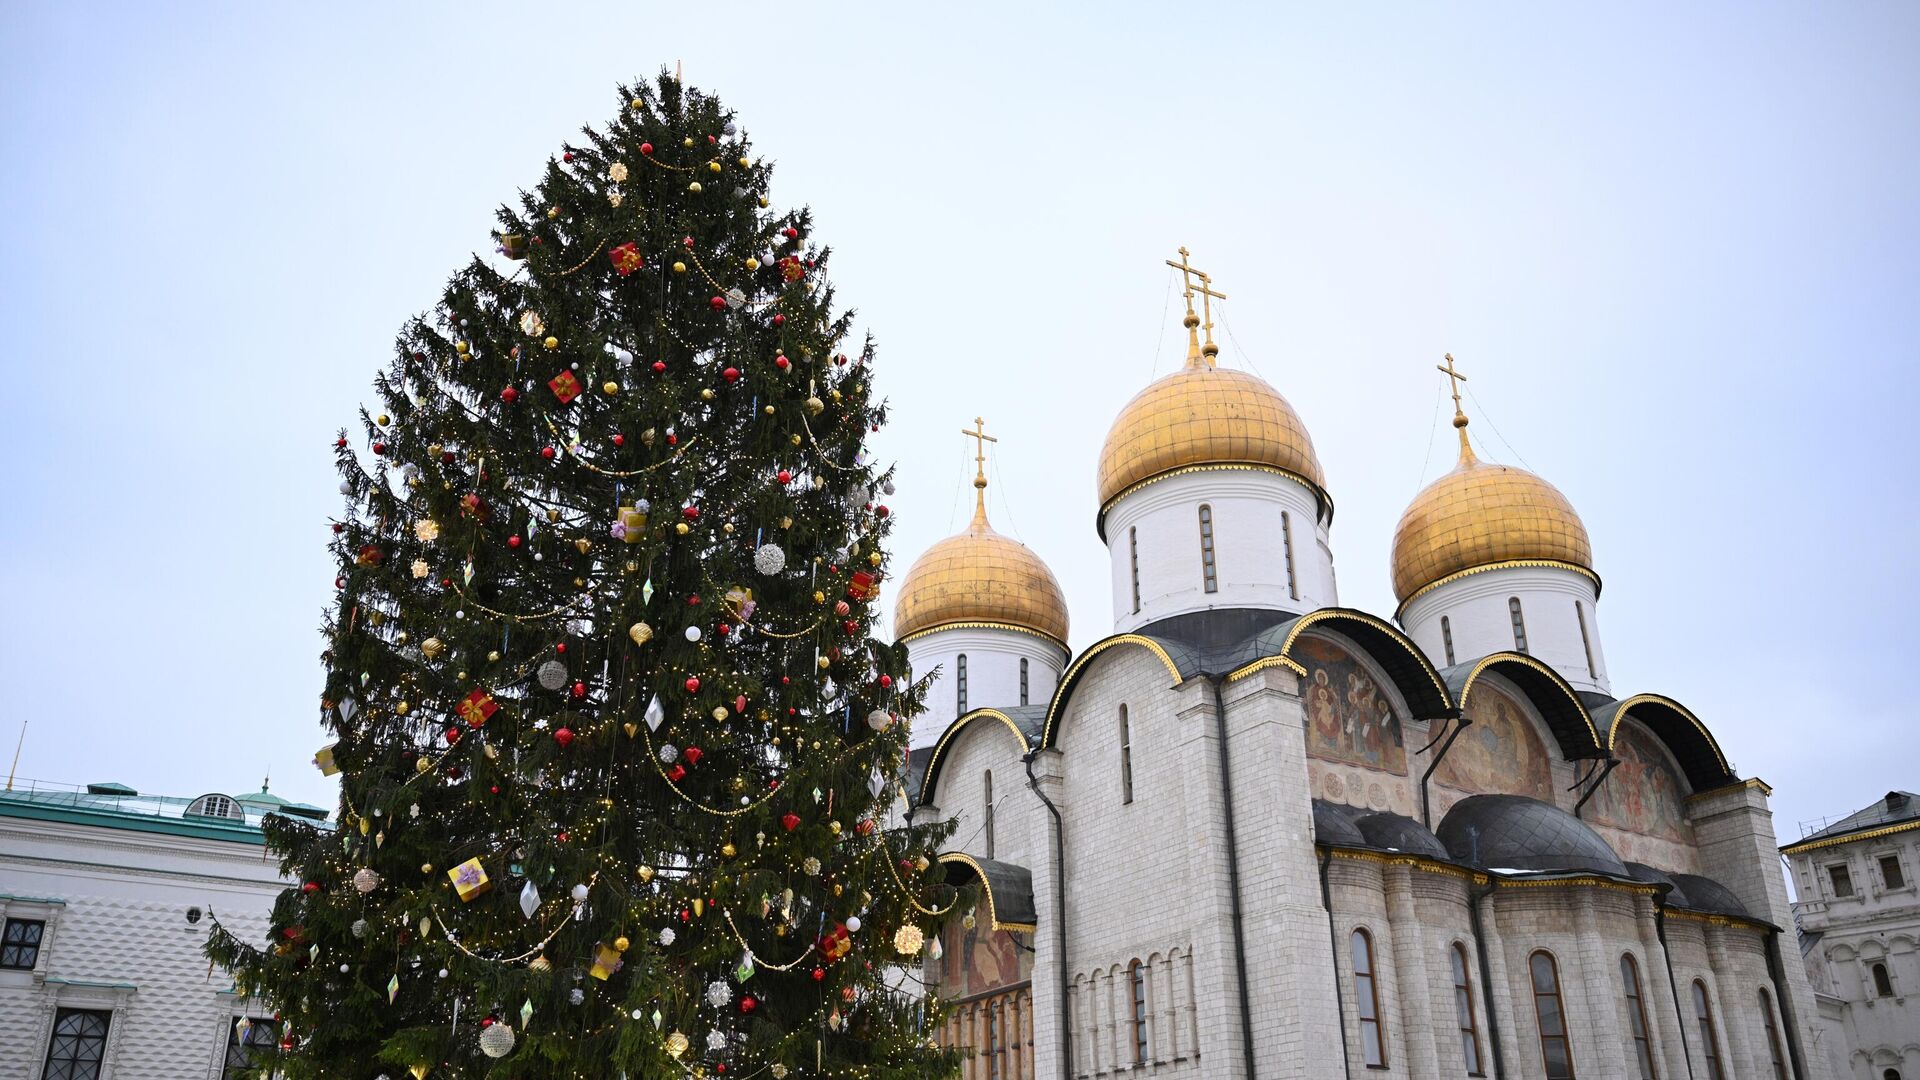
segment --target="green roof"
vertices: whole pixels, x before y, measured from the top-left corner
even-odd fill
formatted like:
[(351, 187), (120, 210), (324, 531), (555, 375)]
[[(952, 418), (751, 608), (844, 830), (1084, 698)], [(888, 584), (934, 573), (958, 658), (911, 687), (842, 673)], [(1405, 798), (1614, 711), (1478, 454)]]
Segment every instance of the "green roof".
[(305, 804), (292, 803), (265, 790), (245, 798), (229, 798), (240, 817), (221, 817), (185, 813), (198, 799), (138, 794), (121, 783), (95, 783), (81, 788), (36, 784), (24, 789), (0, 791), (0, 816), (200, 838), (264, 846), (263, 820), (270, 814), (284, 814), (325, 821), (328, 811)]

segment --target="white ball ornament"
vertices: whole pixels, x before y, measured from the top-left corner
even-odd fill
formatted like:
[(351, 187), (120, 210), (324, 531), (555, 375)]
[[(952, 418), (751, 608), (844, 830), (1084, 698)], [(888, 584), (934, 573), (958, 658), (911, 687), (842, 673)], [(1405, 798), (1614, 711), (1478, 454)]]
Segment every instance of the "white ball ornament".
[(356, 890), (363, 895), (374, 891), (381, 883), (381, 876), (370, 868), (362, 868), (355, 873), (353, 880), (353, 884)]
[(707, 987), (706, 996), (708, 1003), (717, 1008), (724, 1007), (732, 1001), (732, 992), (727, 983), (721, 980), (715, 980)]
[(725, 1049), (727, 1040), (725, 1034), (721, 1031), (716, 1029), (709, 1032), (706, 1038), (706, 1044), (709, 1052), (717, 1052)]
[(479, 1038), (480, 1049), (489, 1057), (497, 1059), (505, 1056), (511, 1052), (516, 1042), (516, 1035), (512, 1028), (504, 1023), (497, 1022), (481, 1030)]
[(884, 732), (892, 725), (892, 716), (884, 710), (877, 709), (870, 712), (866, 719), (868, 725), (874, 732)]
[(761, 545), (756, 551), (753, 558), (756, 570), (762, 574), (771, 576), (779, 573), (784, 569), (786, 562), (785, 552), (778, 546), (770, 543)]
[(701, 628), (697, 626), (688, 626), (685, 630), (685, 637), (688, 642), (698, 642), (702, 636)]
[(676, 933), (672, 927), (663, 927), (659, 933), (658, 938), (660, 945), (664, 947), (669, 947), (673, 945), (676, 939)]
[(570, 894), (576, 903), (582, 903), (586, 901), (590, 891), (585, 883), (575, 885), (572, 889)]
[(851, 933), (857, 932), (861, 929), (862, 923), (858, 916), (850, 916), (846, 921), (847, 930)]

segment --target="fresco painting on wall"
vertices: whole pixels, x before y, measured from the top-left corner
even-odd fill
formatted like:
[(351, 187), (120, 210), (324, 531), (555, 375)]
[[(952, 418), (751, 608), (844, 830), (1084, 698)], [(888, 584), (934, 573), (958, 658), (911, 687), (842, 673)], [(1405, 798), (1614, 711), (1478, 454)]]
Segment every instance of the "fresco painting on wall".
[(1651, 735), (1634, 723), (1622, 722), (1614, 741), (1613, 752), (1620, 762), (1592, 800), (1594, 820), (1630, 832), (1682, 843), (1691, 841), (1684, 806), (1687, 787), (1664, 750)]
[(1015, 932), (990, 930), (983, 904), (971, 929), (958, 919), (949, 922), (942, 932), (944, 970), (940, 982), (942, 996), (952, 1000), (959, 1000), (1028, 980), (1031, 976), (1031, 940), (1024, 941), (1025, 949), (1015, 946)]
[(1366, 668), (1339, 646), (1323, 639), (1304, 637), (1296, 644), (1295, 656), (1309, 671), (1303, 683), (1307, 718), (1309, 755), (1320, 759), (1364, 766), (1404, 776), (1408, 772), (1401, 719), (1395, 715), (1388, 695)]
[(1436, 782), (1469, 794), (1515, 794), (1528, 796), (1552, 803), (1554, 799), (1550, 759), (1546, 746), (1519, 701), (1484, 681), (1477, 681), (1469, 690), (1466, 713), (1471, 722), (1435, 770)]

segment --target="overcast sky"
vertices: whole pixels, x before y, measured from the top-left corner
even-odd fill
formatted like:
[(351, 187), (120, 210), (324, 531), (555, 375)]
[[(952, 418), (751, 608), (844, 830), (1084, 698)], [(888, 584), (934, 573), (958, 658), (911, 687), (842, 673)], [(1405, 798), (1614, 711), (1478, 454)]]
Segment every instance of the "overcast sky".
[(11, 3), (0, 14), (0, 203), (11, 212), (0, 275), (9, 407), (0, 435), (8, 494), (0, 521), (0, 733), (8, 753), (28, 720), (21, 776), (185, 795), (258, 786), (330, 805), (332, 786), (314, 771), (329, 517), (340, 510), (328, 443), (370, 393), (395, 331), (487, 237), (492, 217), (580, 125), (612, 115), (615, 83), (674, 65), (730, 103), (776, 169), (775, 199), (813, 204), (838, 286), (882, 344), (879, 384), (896, 409), (878, 452), (900, 463), (896, 567), (965, 523), (969, 468), (959, 428), (979, 413), (999, 437), (992, 518), (1051, 562), (1070, 597), (1076, 649), (1111, 629), (1106, 554), (1094, 532), (1094, 463), (1109, 422), (1128, 397), (1182, 358), (1177, 299), (1162, 261), (1184, 243), (1226, 294), (1223, 362), (1258, 372), (1289, 398), (1310, 428), (1339, 511), (1332, 532), (1344, 604), (1390, 615), (1390, 531), (1409, 498), (1453, 462), (1436, 361), (1449, 349), (1467, 374), (1482, 456), (1533, 468), (1566, 492), (1586, 521), (1605, 588), (1599, 616), (1616, 693), (1669, 693), (1705, 718), (1740, 771), (1772, 782), (1780, 834), (1920, 783), (1914, 702), (1920, 298), (1920, 4), (1332, 5), (1093, 5), (1055, 14), (1038, 5), (642, 4), (158, 5)]

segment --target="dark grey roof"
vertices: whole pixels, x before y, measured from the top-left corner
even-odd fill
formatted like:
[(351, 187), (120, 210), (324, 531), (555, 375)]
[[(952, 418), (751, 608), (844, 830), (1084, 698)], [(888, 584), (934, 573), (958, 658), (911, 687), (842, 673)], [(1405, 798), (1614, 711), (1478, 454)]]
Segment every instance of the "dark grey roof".
[(934, 747), (930, 745), (910, 750), (903, 782), (910, 805), (918, 805), (922, 783), (927, 765), (933, 754)]
[(1626, 700), (1609, 700), (1589, 705), (1592, 720), (1600, 738), (1610, 746), (1611, 733), (1623, 705), (1634, 702), (1628, 712), (1664, 744), (1679, 765), (1694, 794), (1739, 782), (1739, 778), (1727, 762), (1716, 741), (1701, 722), (1677, 702), (1655, 695), (1636, 695)]
[[(1556, 674), (1549, 674), (1523, 660), (1509, 657), (1492, 661), (1490, 668), (1516, 685), (1538, 711), (1555, 737), (1563, 756), (1569, 760), (1605, 757), (1604, 736), (1592, 723), (1582, 696)], [(1460, 702), (1469, 678), (1486, 657), (1481, 657), (1444, 669), (1441, 673), (1453, 701)]]
[[(1685, 891), (1685, 903), (1676, 905), (1694, 911), (1732, 916), (1751, 919), (1751, 915), (1743, 903), (1725, 886), (1709, 878), (1691, 874), (1675, 873), (1670, 876)], [(1675, 904), (1671, 897), (1668, 904)]]
[(1311, 803), (1315, 842), (1321, 845), (1360, 848), (1368, 847), (1369, 843), (1354, 821), (1359, 812), (1354, 808), (1316, 798)]
[(1641, 863), (1626, 862), (1625, 865), (1632, 879), (1650, 884), (1668, 886), (1668, 891), (1664, 900), (1668, 906), (1687, 907), (1685, 893), (1673, 877), (1666, 873)]
[(1565, 811), (1541, 801), (1518, 795), (1476, 795), (1460, 800), (1445, 816), (1436, 834), (1456, 861), (1487, 869), (1537, 871), (1591, 871), (1625, 879), (1630, 876), (1615, 852), (1589, 825)]
[(948, 884), (959, 885), (974, 877), (976, 865), (995, 922), (1017, 926), (1034, 926), (1037, 922), (1037, 909), (1034, 901), (1031, 872), (1024, 866), (969, 856), (964, 861), (941, 856)]
[(1354, 823), (1371, 846), (1384, 850), (1414, 854), (1445, 861), (1453, 861), (1453, 857), (1435, 835), (1419, 822), (1404, 816), (1388, 812), (1376, 812), (1360, 816)]
[(1835, 837), (1849, 833), (1920, 818), (1920, 795), (1896, 790), (1889, 793), (1880, 800), (1818, 831), (1804, 837), (1787, 847), (1796, 846), (1810, 841)]
[(1038, 741), (1044, 729), (1048, 708), (1046, 703), (1032, 705), (1005, 707), (995, 707), (1014, 721), (1030, 744)]

